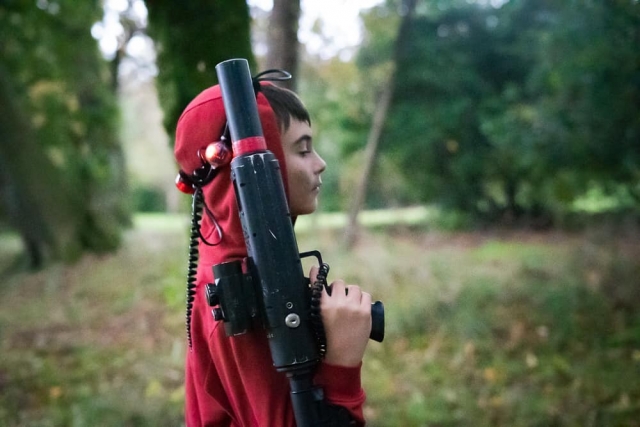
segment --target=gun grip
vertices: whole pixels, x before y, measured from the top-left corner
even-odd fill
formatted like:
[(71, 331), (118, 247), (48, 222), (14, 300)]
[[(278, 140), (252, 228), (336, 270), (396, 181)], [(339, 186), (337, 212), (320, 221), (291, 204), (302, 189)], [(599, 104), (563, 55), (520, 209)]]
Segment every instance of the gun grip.
[(378, 342), (382, 342), (384, 338), (385, 332), (384, 306), (381, 301), (377, 301), (372, 304), (371, 309), (372, 326), (370, 335), (370, 339)]

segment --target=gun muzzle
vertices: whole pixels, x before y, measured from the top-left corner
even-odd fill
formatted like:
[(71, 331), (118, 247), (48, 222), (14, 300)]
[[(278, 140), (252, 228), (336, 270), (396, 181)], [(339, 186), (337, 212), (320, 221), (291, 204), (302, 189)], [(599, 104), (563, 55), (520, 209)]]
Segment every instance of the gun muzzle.
[(260, 121), (250, 70), (246, 59), (232, 59), (222, 62), (215, 66), (221, 90), (232, 143), (234, 157), (266, 150), (266, 143)]

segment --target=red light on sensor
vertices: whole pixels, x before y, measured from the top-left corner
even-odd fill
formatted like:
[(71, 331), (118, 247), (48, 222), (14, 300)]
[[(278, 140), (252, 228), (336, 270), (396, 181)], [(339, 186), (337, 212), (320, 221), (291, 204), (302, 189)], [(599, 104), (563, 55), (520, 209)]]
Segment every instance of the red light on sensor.
[(227, 145), (222, 141), (212, 143), (207, 146), (204, 152), (204, 159), (209, 163), (215, 168), (221, 167), (229, 163), (231, 159), (231, 152)]
[(192, 184), (186, 181), (183, 176), (179, 173), (176, 178), (175, 183), (176, 187), (182, 192), (186, 194), (194, 194), (195, 190)]

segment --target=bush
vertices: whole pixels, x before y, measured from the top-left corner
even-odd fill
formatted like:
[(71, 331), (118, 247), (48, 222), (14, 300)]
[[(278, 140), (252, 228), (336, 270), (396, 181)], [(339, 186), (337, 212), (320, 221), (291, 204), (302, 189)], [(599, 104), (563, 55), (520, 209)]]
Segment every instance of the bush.
[(164, 192), (158, 188), (138, 186), (134, 188), (132, 193), (133, 203), (132, 203), (134, 212), (165, 212), (167, 207)]

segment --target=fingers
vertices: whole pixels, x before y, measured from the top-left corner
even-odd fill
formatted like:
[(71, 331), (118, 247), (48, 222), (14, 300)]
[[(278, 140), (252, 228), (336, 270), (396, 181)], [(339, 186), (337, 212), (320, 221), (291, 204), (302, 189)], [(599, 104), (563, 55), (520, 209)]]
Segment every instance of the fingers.
[(362, 360), (365, 349), (368, 343), (371, 330), (371, 295), (363, 291), (359, 286), (348, 284), (341, 280), (337, 280), (331, 283), (331, 296), (326, 290), (322, 292), (321, 303), (321, 313), (327, 340), (327, 351), (324, 362), (338, 366), (357, 366)]
[(313, 284), (315, 283), (317, 279), (317, 275), (319, 271), (319, 267), (314, 265), (314, 266), (311, 267), (309, 275), (310, 283)]
[(371, 305), (372, 299), (370, 294), (362, 291), (362, 289), (357, 285), (346, 284), (343, 280), (337, 280), (331, 283), (331, 295), (329, 295), (325, 289), (323, 292), (323, 298), (333, 298), (334, 300), (343, 300), (349, 303), (355, 303), (367, 306)]
[(330, 300), (335, 302), (341, 300), (345, 299), (347, 292), (347, 286), (343, 280), (337, 280), (332, 282), (329, 286), (324, 288), (322, 294), (321, 298), (328, 302)]
[(359, 286), (355, 285), (346, 285), (345, 294), (346, 292), (346, 298), (349, 300), (356, 302), (360, 302), (362, 298), (363, 293)]
[(362, 292), (361, 303), (361, 305), (366, 306), (369, 310), (371, 309), (370, 307), (372, 303), (372, 295), (366, 292)]
[(346, 295), (346, 290), (347, 286), (345, 282), (342, 280), (337, 280), (331, 283), (331, 296), (337, 296), (335, 297)]

